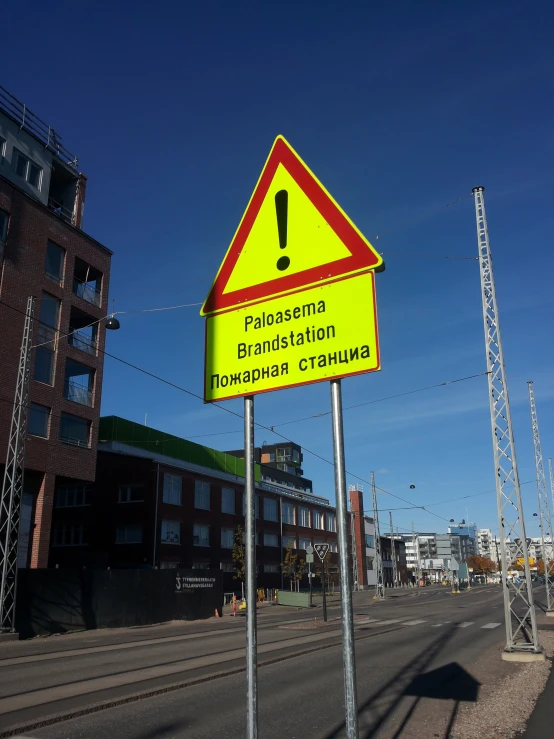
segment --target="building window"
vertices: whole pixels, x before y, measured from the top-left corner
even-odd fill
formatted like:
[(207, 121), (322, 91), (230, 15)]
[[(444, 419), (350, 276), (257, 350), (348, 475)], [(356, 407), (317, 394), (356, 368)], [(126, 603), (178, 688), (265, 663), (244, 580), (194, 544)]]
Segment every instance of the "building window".
[(192, 569), (198, 569), (203, 570), (210, 569), (210, 563), (208, 562), (194, 562), (192, 566)]
[(64, 525), (59, 525), (54, 528), (53, 537), (53, 546), (59, 547), (64, 546), (86, 546), (88, 543), (88, 539), (86, 530), (83, 524), (68, 524)]
[(234, 489), (223, 487), (222, 490), (222, 512), (224, 513), (235, 514), (235, 493)]
[(224, 548), (232, 549), (234, 545), (234, 541), (235, 533), (234, 529), (222, 528), (221, 531), (221, 547)]
[(326, 513), (326, 530), (330, 532), (336, 532), (336, 515), (332, 513)]
[(62, 282), (64, 270), (65, 256), (65, 250), (53, 242), (49, 241), (48, 240), (47, 247), (45, 269), (46, 276), (59, 284)]
[(323, 525), (323, 512), (313, 510), (312, 515), (313, 528), (321, 530), (323, 530), (324, 526)]
[(6, 242), (9, 216), (7, 212), (0, 210), (0, 245), (2, 245)]
[(118, 496), (118, 503), (123, 503), (144, 502), (144, 485), (138, 484), (131, 484), (129, 485), (123, 485), (119, 487)]
[(290, 524), (294, 525), (295, 523), (294, 509), (294, 505), (290, 503), (282, 503), (282, 522), (286, 524)]
[(278, 535), (276, 534), (265, 533), (264, 536), (264, 546), (278, 547), (279, 543), (278, 542)]
[(85, 484), (67, 485), (58, 487), (56, 502), (56, 508), (80, 507), (90, 505), (91, 487)]
[[(0, 160), (3, 159), (5, 157), (6, 149), (6, 140), (2, 137), (0, 135)], [(0, 161), (0, 165), (2, 162)]]
[(232, 573), (236, 570), (234, 570), (234, 565), (231, 561), (231, 563), (226, 563), (222, 562), (221, 564), (220, 562), (220, 568), (222, 572), (225, 572)]
[(91, 422), (85, 419), (81, 418), (62, 412), (60, 423), (60, 440), (64, 443), (80, 447), (90, 448), (90, 434)]
[(193, 531), (193, 542), (194, 546), (210, 547), (210, 526), (205, 525), (201, 525), (195, 524)]
[(298, 507), (298, 525), (304, 527), (310, 527), (310, 521), (309, 510), (308, 508)]
[(277, 564), (264, 564), (263, 567), (263, 571), (267, 573), (279, 573), (281, 567)]
[(163, 494), (162, 498), (164, 503), (176, 505), (181, 505), (182, 493), (182, 478), (178, 476), (168, 474), (164, 474), (164, 481)]
[(40, 167), (14, 147), (12, 160), (15, 173), (35, 188), (40, 191), (42, 178), (42, 169)]
[(195, 508), (205, 510), (210, 510), (210, 484), (205, 482), (199, 481), (195, 481)]
[(179, 562), (169, 561), (161, 561), (160, 564), (160, 569), (177, 569), (179, 566)]
[(116, 544), (133, 544), (142, 543), (143, 537), (143, 529), (141, 525), (118, 525), (116, 529)]
[(181, 526), (179, 522), (168, 521), (162, 520), (161, 533), (161, 542), (171, 544), (180, 544), (180, 526)]
[(330, 546), (329, 551), (332, 552), (336, 553), (338, 550), (337, 542), (330, 542)]
[(39, 346), (36, 348), (34, 368), (34, 374), (33, 376), (36, 381), (49, 385), (53, 385), (54, 363), (54, 351), (47, 345), (45, 346)]
[(296, 537), (292, 536), (286, 536), (282, 537), (282, 548), (286, 548), (290, 542), (292, 544), (292, 548), (296, 548)]
[(277, 504), (276, 499), (264, 498), (263, 503), (264, 516), (264, 520), (274, 521), (278, 521)]
[(374, 548), (375, 546), (375, 539), (374, 535), (366, 535), (365, 537), (366, 543), (366, 547), (370, 548)]
[(35, 403), (31, 403), (28, 422), (28, 433), (32, 435), (42, 437), (48, 439), (50, 414), (50, 408)]
[(299, 544), (298, 549), (302, 550), (306, 550), (308, 546), (312, 545), (311, 544), (311, 540), (309, 539), (305, 539), (301, 538), (300, 540), (299, 538)]

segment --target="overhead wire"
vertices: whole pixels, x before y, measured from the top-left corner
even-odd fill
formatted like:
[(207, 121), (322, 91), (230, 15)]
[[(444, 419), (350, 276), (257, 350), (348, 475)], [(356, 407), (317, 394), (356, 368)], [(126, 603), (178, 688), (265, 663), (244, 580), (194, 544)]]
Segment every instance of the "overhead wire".
[[(98, 351), (109, 357), (150, 377), (201, 401), (204, 402), (204, 398), (196, 393), (187, 389), (138, 366), (106, 351), (98, 348)], [(295, 443), (291, 439), (280, 433), (274, 430), (275, 426), (267, 426), (255, 420), (254, 425), (277, 436), (290, 443)], [(334, 468), (336, 464), (303, 445), (303, 451), (324, 462)], [(244, 420), (242, 415), (224, 406), (217, 404), (215, 407), (234, 416)], [(376, 487), (382, 492), (395, 498), (411, 505), (409, 501), (381, 487)], [(370, 484), (368, 480), (347, 470), (346, 471), (347, 476), (358, 480), (366, 484)], [(447, 519), (431, 511), (427, 511), (423, 506), (418, 505), (414, 505), (413, 508), (424, 510), (428, 513), (442, 520), (448, 521)], [(1, 304), (25, 316), (26, 312), (19, 309), (0, 299)], [(35, 322), (40, 319), (34, 318)]]

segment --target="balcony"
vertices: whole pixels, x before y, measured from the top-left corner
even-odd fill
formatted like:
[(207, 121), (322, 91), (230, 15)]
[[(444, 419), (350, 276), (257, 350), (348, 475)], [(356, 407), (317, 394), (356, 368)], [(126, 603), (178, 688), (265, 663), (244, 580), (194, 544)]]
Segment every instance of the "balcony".
[(74, 294), (88, 302), (100, 308), (101, 300), (101, 293), (94, 285), (74, 278), (73, 290)]
[(75, 306), (71, 306), (70, 318), (69, 323), (70, 332), (67, 339), (69, 345), (92, 356), (97, 356), (97, 350), (98, 320)]
[(64, 388), (64, 399), (89, 407), (93, 407), (94, 395), (93, 391), (95, 370), (69, 358), (66, 361)]
[(101, 298), (102, 272), (87, 263), (83, 260), (77, 257), (75, 260), (75, 265), (73, 285), (73, 292), (79, 297), (91, 304), (100, 307), (101, 303)]
[(68, 223), (73, 224), (74, 218), (73, 211), (64, 206), (60, 203), (55, 200), (50, 196), (48, 199), (48, 207), (50, 211), (57, 215), (63, 220)]
[(73, 330), (68, 337), (68, 343), (73, 347), (94, 356), (97, 354), (97, 341), (81, 331)]
[(91, 448), (90, 437), (91, 422), (85, 419), (81, 418), (62, 412), (60, 422), (60, 441), (69, 445), (87, 449)]
[(93, 406), (93, 392), (85, 386), (67, 379), (64, 386), (64, 398), (67, 400), (91, 407)]

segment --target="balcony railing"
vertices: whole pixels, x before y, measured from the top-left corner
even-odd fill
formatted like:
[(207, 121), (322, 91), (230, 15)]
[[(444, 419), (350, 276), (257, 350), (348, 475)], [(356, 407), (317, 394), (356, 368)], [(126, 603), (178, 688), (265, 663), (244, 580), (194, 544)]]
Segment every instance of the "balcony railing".
[(96, 357), (97, 349), (97, 344), (96, 340), (86, 334), (76, 330), (73, 330), (68, 337), (68, 343), (75, 348), (85, 352)]
[(64, 398), (82, 405), (93, 407), (93, 391), (89, 390), (86, 386), (81, 385), (70, 380), (66, 379), (64, 390)]
[(100, 306), (101, 299), (101, 295), (100, 291), (90, 286), (91, 285), (74, 278), (73, 291), (77, 296), (98, 307)]
[(48, 207), (50, 211), (57, 215), (63, 220), (69, 223), (73, 224), (74, 216), (73, 211), (67, 208), (58, 202), (53, 199), (54, 198), (48, 197)]
[(90, 440), (86, 440), (67, 436), (60, 434), (60, 439), (63, 443), (79, 447), (84, 448), (90, 449), (91, 445)]
[(25, 129), (41, 142), (47, 148), (57, 156), (76, 170), (78, 170), (78, 162), (76, 157), (66, 149), (59, 134), (31, 111), (20, 101), (4, 88), (0, 85), (0, 109), (16, 122), (20, 129)]

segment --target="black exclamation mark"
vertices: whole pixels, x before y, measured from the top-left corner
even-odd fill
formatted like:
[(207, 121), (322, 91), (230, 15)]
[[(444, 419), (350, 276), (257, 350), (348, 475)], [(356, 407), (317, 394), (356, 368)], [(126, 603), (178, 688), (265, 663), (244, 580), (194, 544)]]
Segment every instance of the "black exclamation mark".
[[(275, 196), (275, 202), (277, 221), (280, 249), (285, 249), (287, 245), (287, 233), (288, 211), (288, 191), (284, 190), (279, 190)], [(277, 268), (281, 271), (286, 270), (290, 264), (290, 259), (286, 256), (281, 256), (277, 262)]]

